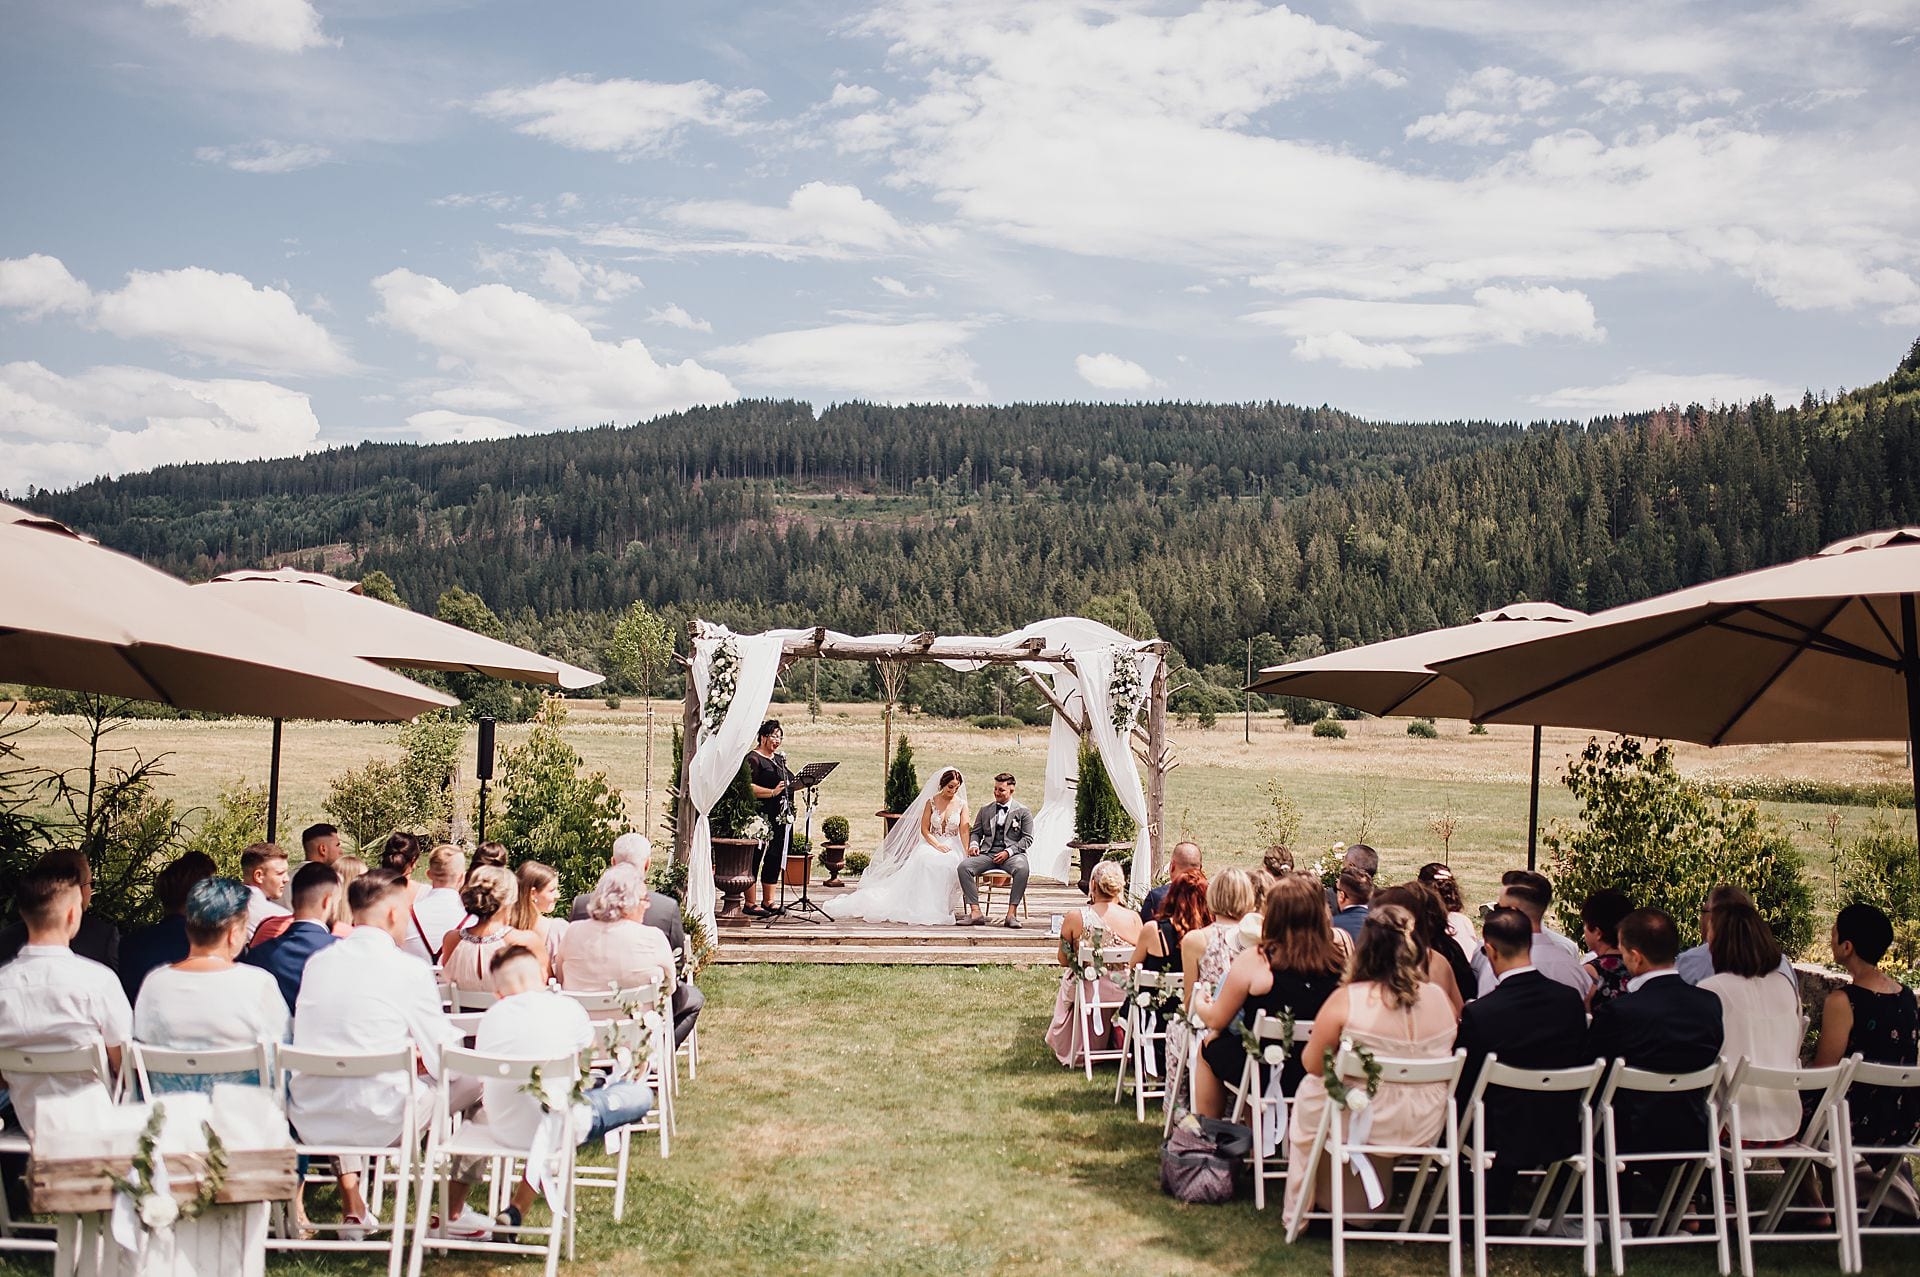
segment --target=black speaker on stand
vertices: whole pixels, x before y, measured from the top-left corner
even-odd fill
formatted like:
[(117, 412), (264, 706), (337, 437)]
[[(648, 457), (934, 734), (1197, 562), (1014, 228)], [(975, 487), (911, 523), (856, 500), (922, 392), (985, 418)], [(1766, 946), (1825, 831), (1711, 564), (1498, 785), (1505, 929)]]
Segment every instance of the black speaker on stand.
[(482, 716), (478, 721), (479, 736), (478, 755), (475, 774), (479, 785), (479, 794), (476, 845), (485, 841), (488, 791), (494, 772), (496, 720), (490, 716)]

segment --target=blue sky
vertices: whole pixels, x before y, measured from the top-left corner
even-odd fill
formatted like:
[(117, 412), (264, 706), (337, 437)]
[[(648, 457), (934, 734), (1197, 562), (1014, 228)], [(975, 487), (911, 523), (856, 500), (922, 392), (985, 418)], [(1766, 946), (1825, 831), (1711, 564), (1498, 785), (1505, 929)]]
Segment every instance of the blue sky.
[(925, 0), (890, 4), (400, 0), (15, 0), (0, 54), (0, 489), (55, 486), (170, 461), (287, 454), (366, 439), (457, 439), (633, 420), (744, 395), (889, 400), (1283, 399), (1402, 419), (1557, 417), (1854, 385), (1886, 375), (1920, 328), (1920, 0), (1556, 3), (1545, 0), (1368, 0), (1305, 6)]

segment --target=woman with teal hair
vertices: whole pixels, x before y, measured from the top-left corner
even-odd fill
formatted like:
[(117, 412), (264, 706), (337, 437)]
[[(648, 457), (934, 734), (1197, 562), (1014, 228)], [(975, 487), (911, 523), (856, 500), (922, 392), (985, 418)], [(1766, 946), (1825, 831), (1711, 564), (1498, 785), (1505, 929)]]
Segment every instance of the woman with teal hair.
[[(246, 943), (248, 887), (232, 877), (211, 877), (196, 883), (188, 894), (184, 913), (190, 954), (182, 961), (153, 971), (143, 984), (134, 1010), (133, 1037), (137, 1043), (173, 1050), (210, 1050), (286, 1040), (290, 1017), (276, 981), (266, 970), (236, 962)], [(150, 1091), (211, 1091), (216, 1083), (263, 1085), (269, 1080), (248, 1072), (237, 1074), (183, 1075), (148, 1073)]]

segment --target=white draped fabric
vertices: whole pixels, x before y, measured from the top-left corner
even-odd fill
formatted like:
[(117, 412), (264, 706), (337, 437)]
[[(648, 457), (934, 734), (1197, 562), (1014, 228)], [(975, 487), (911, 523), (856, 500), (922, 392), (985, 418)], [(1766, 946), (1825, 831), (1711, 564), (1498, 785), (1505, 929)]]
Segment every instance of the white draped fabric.
[[(688, 794), (696, 815), (689, 848), (688, 879), (689, 907), (703, 922), (709, 937), (718, 943), (709, 812), (736, 776), (747, 752), (755, 745), (757, 729), (769, 707), (784, 644), (781, 635), (734, 636), (723, 627), (711, 626), (694, 639), (690, 675), (702, 706), (702, 722), (689, 769)], [(739, 655), (734, 697), (717, 732), (709, 732), (704, 721), (704, 705), (714, 653), (731, 636)]]
[[(1086, 706), (1090, 731), (1121, 804), (1137, 824), (1129, 887), (1134, 895), (1143, 895), (1152, 885), (1152, 849), (1146, 798), (1131, 746), (1131, 724), (1124, 730), (1115, 729), (1109, 687), (1116, 658), (1131, 652), (1131, 643), (1124, 647), (1106, 646), (1074, 651), (1074, 658), (1080, 674), (1080, 692)], [(1140, 659), (1140, 678), (1143, 691), (1151, 684), (1158, 658), (1145, 654)]]
[[(1033, 876), (1067, 882), (1074, 881), (1073, 851), (1068, 845), (1074, 836), (1073, 784), (1078, 762), (1079, 737), (1075, 726), (1056, 712), (1051, 723), (1048, 757), (1041, 803), (1034, 817), (1034, 837), (1028, 851), (1029, 870)], [(1062, 703), (1077, 712), (1078, 686), (1069, 670), (1053, 681), (1058, 696), (1063, 688), (1073, 699), (1062, 696)]]

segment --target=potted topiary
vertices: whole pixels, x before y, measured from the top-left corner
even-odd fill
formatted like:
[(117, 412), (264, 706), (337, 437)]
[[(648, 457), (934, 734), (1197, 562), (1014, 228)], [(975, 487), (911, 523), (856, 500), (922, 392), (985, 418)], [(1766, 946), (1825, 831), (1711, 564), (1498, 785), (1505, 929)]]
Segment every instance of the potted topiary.
[(739, 772), (709, 813), (715, 885), (722, 892), (723, 902), (716, 921), (729, 925), (744, 925), (750, 920), (744, 912), (747, 892), (752, 888), (754, 859), (762, 844), (760, 839), (749, 836), (749, 826), (760, 820), (758, 805), (752, 793), (749, 767), (743, 758)]
[(844, 885), (839, 876), (846, 863), (850, 824), (844, 816), (830, 815), (824, 819), (821, 826), (823, 842), (819, 863), (829, 872), (825, 886), (836, 887)]
[(904, 812), (919, 796), (920, 787), (911, 747), (906, 737), (902, 735), (886, 775), (884, 808), (875, 814), (883, 821), (883, 836), (891, 831)]
[(1084, 739), (1080, 747), (1075, 809), (1075, 840), (1068, 844), (1079, 851), (1080, 868), (1079, 889), (1088, 892), (1092, 869), (1103, 857), (1130, 860), (1136, 826), (1121, 804), (1096, 747)]

